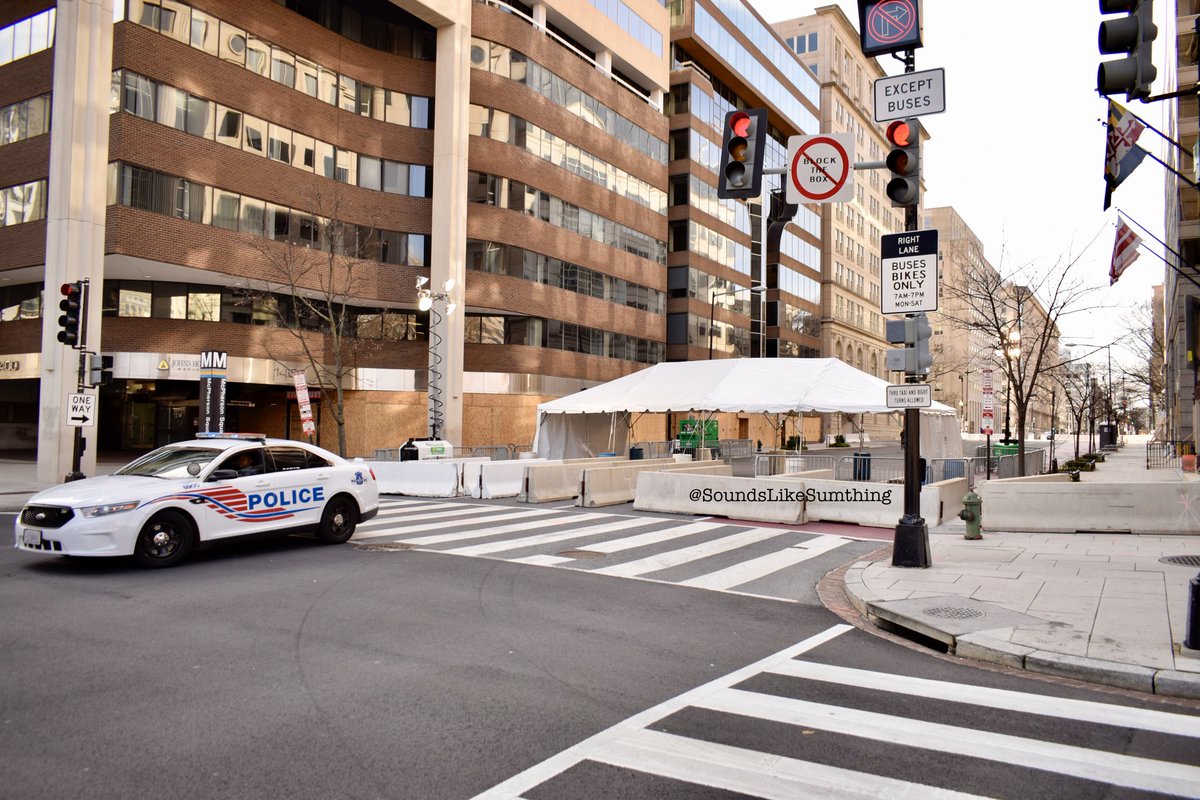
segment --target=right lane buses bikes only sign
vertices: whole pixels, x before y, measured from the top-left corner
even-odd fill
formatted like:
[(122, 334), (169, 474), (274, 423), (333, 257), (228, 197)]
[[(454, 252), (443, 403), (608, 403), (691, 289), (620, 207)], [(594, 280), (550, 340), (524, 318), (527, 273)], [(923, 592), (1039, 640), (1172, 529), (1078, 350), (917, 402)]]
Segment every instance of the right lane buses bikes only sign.
[(882, 281), (881, 310), (883, 314), (911, 314), (934, 311), (938, 309), (938, 230), (932, 229), (881, 235), (881, 257)]

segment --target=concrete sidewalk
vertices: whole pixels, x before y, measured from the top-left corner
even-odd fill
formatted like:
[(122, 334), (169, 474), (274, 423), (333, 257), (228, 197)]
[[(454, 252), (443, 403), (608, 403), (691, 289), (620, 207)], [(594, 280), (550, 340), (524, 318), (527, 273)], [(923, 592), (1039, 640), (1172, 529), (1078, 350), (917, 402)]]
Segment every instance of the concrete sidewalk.
[[(965, 523), (957, 520), (930, 530), (931, 568), (893, 568), (890, 559), (856, 563), (845, 572), (845, 591), (857, 611), (882, 628), (908, 630), (942, 643), (958, 656), (1147, 692), (1200, 699), (1200, 651), (1181, 647), (1186, 634), (1190, 580), (1200, 571), (1200, 523), (1194, 535), (1156, 535), (1085, 533), (1020, 533), (987, 530), (987, 508), (983, 508), (984, 539), (965, 540)], [(1146, 470), (1144, 439), (1139, 438), (1109, 456), (1085, 481), (1120, 483), (1159, 481), (1186, 483), (1200, 481), (1200, 476), (1175, 469)], [(1182, 556), (1184, 564), (1167, 563), (1161, 559)]]

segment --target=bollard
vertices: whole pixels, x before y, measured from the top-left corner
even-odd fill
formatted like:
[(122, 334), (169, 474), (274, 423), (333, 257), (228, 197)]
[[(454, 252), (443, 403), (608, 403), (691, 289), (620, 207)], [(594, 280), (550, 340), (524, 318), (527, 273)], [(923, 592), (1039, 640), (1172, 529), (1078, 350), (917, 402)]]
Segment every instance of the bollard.
[(982, 498), (973, 491), (968, 491), (961, 501), (964, 507), (957, 515), (967, 523), (964, 538), (970, 540), (982, 539)]
[(1183, 643), (1184, 647), (1195, 650), (1200, 650), (1200, 574), (1190, 580), (1187, 616), (1187, 625)]

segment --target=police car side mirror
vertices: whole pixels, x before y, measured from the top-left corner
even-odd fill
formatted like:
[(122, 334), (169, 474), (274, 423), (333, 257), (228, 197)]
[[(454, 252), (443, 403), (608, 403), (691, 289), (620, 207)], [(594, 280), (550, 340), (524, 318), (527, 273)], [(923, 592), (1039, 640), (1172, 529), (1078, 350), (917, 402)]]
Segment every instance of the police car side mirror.
[(208, 477), (208, 481), (217, 481), (232, 480), (239, 477), (237, 470), (229, 469), (218, 469), (213, 471)]

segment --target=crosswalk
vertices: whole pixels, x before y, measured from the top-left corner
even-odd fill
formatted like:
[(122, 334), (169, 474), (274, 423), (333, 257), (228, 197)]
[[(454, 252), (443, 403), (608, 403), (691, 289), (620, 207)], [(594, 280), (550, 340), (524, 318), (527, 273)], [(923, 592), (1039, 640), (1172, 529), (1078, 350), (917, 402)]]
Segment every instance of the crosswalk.
[(811, 533), (784, 527), (754, 527), (717, 520), (696, 520), (576, 510), (572, 508), (518, 507), (456, 501), (384, 499), (377, 517), (358, 526), (353, 538), (357, 542), (401, 549), (420, 549), (461, 556), (495, 558), (519, 563), (575, 569), (608, 576), (669, 582), (699, 588), (794, 601), (812, 588), (814, 580), (797, 580), (799, 568), (830, 568), (877, 547), (878, 542), (864, 542), (837, 535)]
[(475, 800), (518, 800), (523, 797), (710, 796), (700, 789), (766, 798), (844, 798), (1105, 797), (1153, 794), (1200, 797), (1200, 716), (1071, 697), (1033, 693), (854, 668), (808, 656), (852, 628), (839, 624), (767, 658), (655, 706), (562, 751), (479, 794)]

